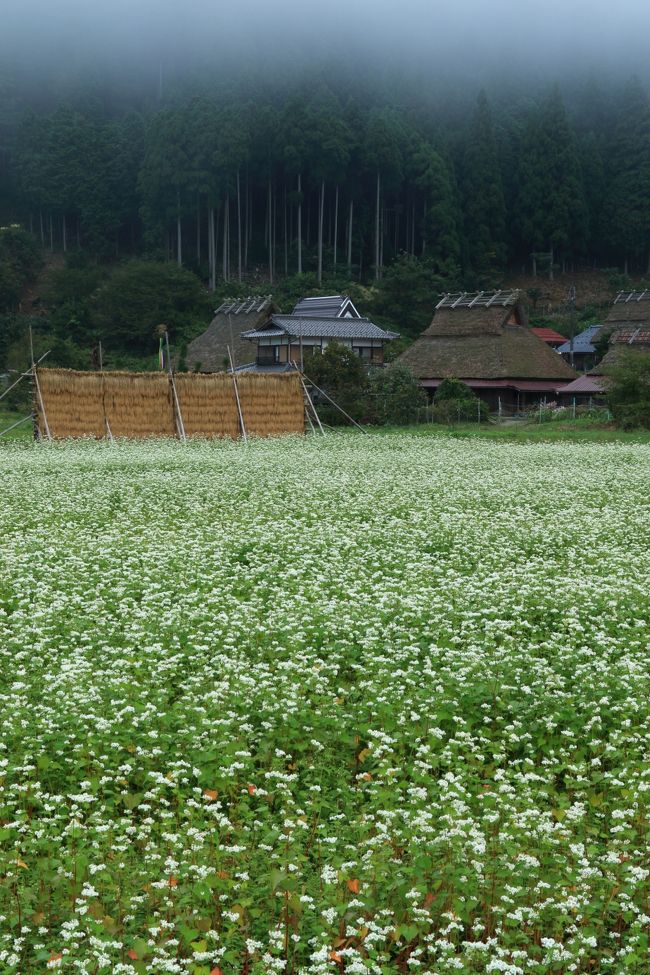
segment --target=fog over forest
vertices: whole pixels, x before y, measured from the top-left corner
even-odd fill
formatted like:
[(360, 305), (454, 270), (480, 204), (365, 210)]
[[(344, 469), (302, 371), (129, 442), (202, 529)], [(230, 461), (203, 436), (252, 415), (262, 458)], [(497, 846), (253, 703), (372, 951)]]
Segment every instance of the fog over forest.
[[(149, 274), (152, 294), (169, 294), (164, 316), (179, 344), (194, 334), (203, 297), (284, 288), (287, 297), (327, 289), (371, 288), (374, 314), (412, 338), (426, 324), (435, 295), (447, 290), (501, 287), (513, 274), (602, 269), (626, 276), (650, 275), (650, 94), (647, 52), (650, 6), (640, 0), (551, 0), (535, 5), (507, 0), (460, 0), (456, 4), (409, 0), (397, 4), (336, 0), (327, 3), (247, 0), (228, 5), (196, 0), (120, 0), (100, 6), (84, 0), (5, 0), (0, 38), (0, 226), (19, 225), (15, 239), (0, 241), (0, 316), (17, 312), (37, 267), (60, 267), (37, 310), (66, 346), (67, 365), (100, 334), (106, 345), (144, 355), (151, 344), (151, 325), (141, 314), (119, 319), (105, 295), (117, 273), (131, 275), (134, 307)], [(41, 253), (31, 264), (20, 257), (21, 234)], [(182, 293), (192, 296), (183, 309), (172, 307)]]
[(91, 4), (84, 0), (63, 0), (55, 5), (46, 0), (4, 0), (0, 49), (6, 64), (21, 65), (37, 76), (43, 71), (63, 74), (77, 68), (110, 66), (138, 74), (166, 59), (180, 72), (190, 72), (199, 65), (259, 72), (313, 67), (319, 60), (371, 65), (378, 70), (424, 71), (434, 78), (449, 78), (460, 84), (499, 78), (556, 80), (583, 71), (605, 76), (647, 71), (647, 38), (650, 25), (650, 7), (641, 0), (624, 0), (616, 5), (600, 0), (547, 0), (539, 5), (508, 0), (462, 0), (453, 4), (432, 0), (406, 0), (402, 3), (332, 0), (328, 2), (281, 0), (270, 4), (261, 0), (242, 0), (237, 4), (211, 3), (206, 0), (116, 0), (109, 4)]

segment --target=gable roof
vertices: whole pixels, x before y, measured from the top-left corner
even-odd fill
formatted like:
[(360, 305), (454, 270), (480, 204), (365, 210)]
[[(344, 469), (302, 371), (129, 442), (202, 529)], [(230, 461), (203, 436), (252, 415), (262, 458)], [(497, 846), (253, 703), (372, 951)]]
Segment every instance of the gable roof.
[(235, 366), (241, 365), (251, 360), (251, 348), (249, 343), (241, 337), (243, 332), (260, 326), (276, 308), (270, 295), (264, 296), (255, 295), (244, 299), (227, 299), (215, 311), (215, 315), (207, 329), (188, 345), (186, 357), (187, 368), (193, 371), (197, 368), (202, 372), (218, 372), (229, 368), (228, 348), (230, 347)]
[(336, 318), (349, 317), (358, 318), (362, 317), (349, 297), (345, 295), (324, 296), (301, 298), (294, 307), (292, 315), (301, 317)]
[(369, 339), (389, 341), (397, 337), (397, 333), (386, 331), (367, 319), (357, 318), (345, 318), (305, 317), (278, 315), (273, 315), (270, 320), (262, 327), (243, 333), (242, 337), (249, 340), (267, 338), (271, 335), (285, 335), (298, 338), (303, 337), (353, 340), (358, 339)]
[[(573, 350), (574, 354), (592, 354), (596, 352), (594, 342), (597, 338), (602, 326), (600, 325), (592, 325), (574, 337), (573, 342)], [(556, 350), (561, 354), (571, 354), (571, 341), (567, 340)]]
[(606, 387), (606, 381), (601, 377), (589, 373), (580, 376), (567, 385), (559, 387), (557, 392), (563, 394), (568, 395), (580, 393), (581, 394), (592, 394), (597, 395), (604, 392)]
[(449, 295), (438, 304), (432, 323), (414, 344), (398, 358), (409, 367), (417, 378), (427, 379), (451, 377), (490, 380), (520, 379), (543, 380), (571, 380), (577, 375), (563, 359), (528, 327), (525, 309), (521, 302), (521, 291), (456, 295)]

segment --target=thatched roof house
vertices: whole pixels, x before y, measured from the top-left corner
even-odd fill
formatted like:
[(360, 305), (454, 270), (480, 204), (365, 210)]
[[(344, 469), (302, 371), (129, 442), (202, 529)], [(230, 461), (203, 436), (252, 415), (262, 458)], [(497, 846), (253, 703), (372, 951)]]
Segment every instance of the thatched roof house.
[(413, 345), (400, 356), (399, 361), (408, 366), (425, 389), (432, 395), (443, 380), (449, 377), (459, 378), (494, 407), (500, 399), (503, 406), (518, 408), (542, 398), (554, 398), (556, 388), (575, 378), (576, 374), (557, 353), (530, 329), (520, 290), (505, 291), (451, 294), (445, 295), (437, 305), (432, 323)]
[(614, 300), (606, 320), (595, 336), (603, 334), (608, 336), (608, 350), (601, 360), (576, 381), (558, 390), (562, 399), (569, 402), (573, 399), (581, 401), (598, 397), (602, 398), (606, 394), (608, 368), (620, 364), (626, 354), (642, 353), (650, 355), (650, 289), (640, 291), (621, 291)]
[(625, 351), (650, 353), (650, 289), (640, 291), (621, 291), (615, 299), (603, 327), (603, 332), (609, 333), (609, 347), (598, 368), (599, 375), (606, 371), (607, 367), (618, 362)]
[(186, 356), (186, 362), (188, 370), (208, 373), (222, 371), (229, 368), (229, 346), (236, 367), (249, 362), (255, 357), (249, 341), (241, 337), (243, 332), (261, 327), (277, 309), (270, 296), (258, 296), (224, 301), (215, 311), (213, 320), (205, 331), (188, 345)]

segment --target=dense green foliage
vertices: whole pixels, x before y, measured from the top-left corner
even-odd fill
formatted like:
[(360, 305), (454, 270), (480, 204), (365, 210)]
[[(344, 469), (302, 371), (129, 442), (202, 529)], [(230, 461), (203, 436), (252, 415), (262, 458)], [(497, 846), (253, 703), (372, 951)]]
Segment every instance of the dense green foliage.
[(402, 254), (427, 258), (447, 281), (462, 277), (470, 285), (493, 286), (508, 265), (529, 263), (531, 254), (551, 254), (556, 263), (585, 260), (646, 269), (650, 236), (650, 105), (646, 90), (636, 81), (607, 95), (569, 85), (560, 90), (480, 93), (477, 103), (465, 98), (434, 105), (431, 92), (395, 82), (360, 85), (353, 96), (334, 79), (310, 85), (296, 77), (288, 85), (265, 77), (264, 84), (242, 77), (222, 82), (179, 84), (155, 104), (132, 93), (114, 102), (101, 87), (59, 90), (39, 101), (19, 88), (4, 116), (3, 165), (0, 169), (0, 218), (17, 220), (34, 231), (46, 247), (67, 249), (79, 245), (102, 259), (128, 252), (171, 258), (194, 269), (212, 289), (222, 280), (236, 281), (256, 270), (272, 281), (289, 273), (313, 271), (319, 282), (339, 268), (358, 278), (381, 278), (383, 268)]
[(427, 402), (426, 395), (409, 369), (400, 363), (394, 363), (383, 369), (374, 370), (370, 377), (370, 388), (373, 422), (380, 424), (407, 425), (422, 419)]
[(626, 354), (622, 354), (616, 365), (607, 368), (607, 399), (616, 421), (625, 429), (640, 427), (650, 429), (650, 355), (638, 352), (630, 351)]
[(487, 419), (489, 412), (487, 405), (476, 397), (473, 391), (461, 380), (450, 376), (441, 382), (436, 391), (431, 416), (432, 421), (438, 423), (455, 424), (464, 421), (476, 421), (481, 422)]
[(42, 262), (41, 249), (33, 236), (16, 226), (0, 227), (0, 314), (18, 311), (24, 288), (34, 277)]
[(650, 453), (634, 444), (526, 444), (408, 435), (364, 436), (339, 432), (334, 436), (242, 443), (9, 445), (0, 449), (0, 677), (2, 684), (0, 775), (0, 967), (4, 975), (45, 973), (208, 975), (217, 966), (224, 975), (458, 973), (477, 975), (641, 975), (648, 971), (648, 793), (650, 521), (647, 516)]

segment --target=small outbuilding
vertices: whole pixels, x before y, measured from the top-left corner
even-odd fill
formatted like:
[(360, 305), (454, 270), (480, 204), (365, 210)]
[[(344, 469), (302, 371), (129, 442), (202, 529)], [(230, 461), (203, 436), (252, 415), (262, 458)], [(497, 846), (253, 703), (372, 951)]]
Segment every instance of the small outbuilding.
[(398, 359), (410, 369), (431, 398), (444, 379), (452, 377), (460, 379), (493, 409), (501, 408), (518, 411), (542, 400), (555, 400), (557, 388), (576, 378), (576, 374), (558, 354), (533, 332), (529, 325), (522, 294), (519, 290), (502, 290), (491, 292), (445, 294), (437, 305), (431, 326)]

